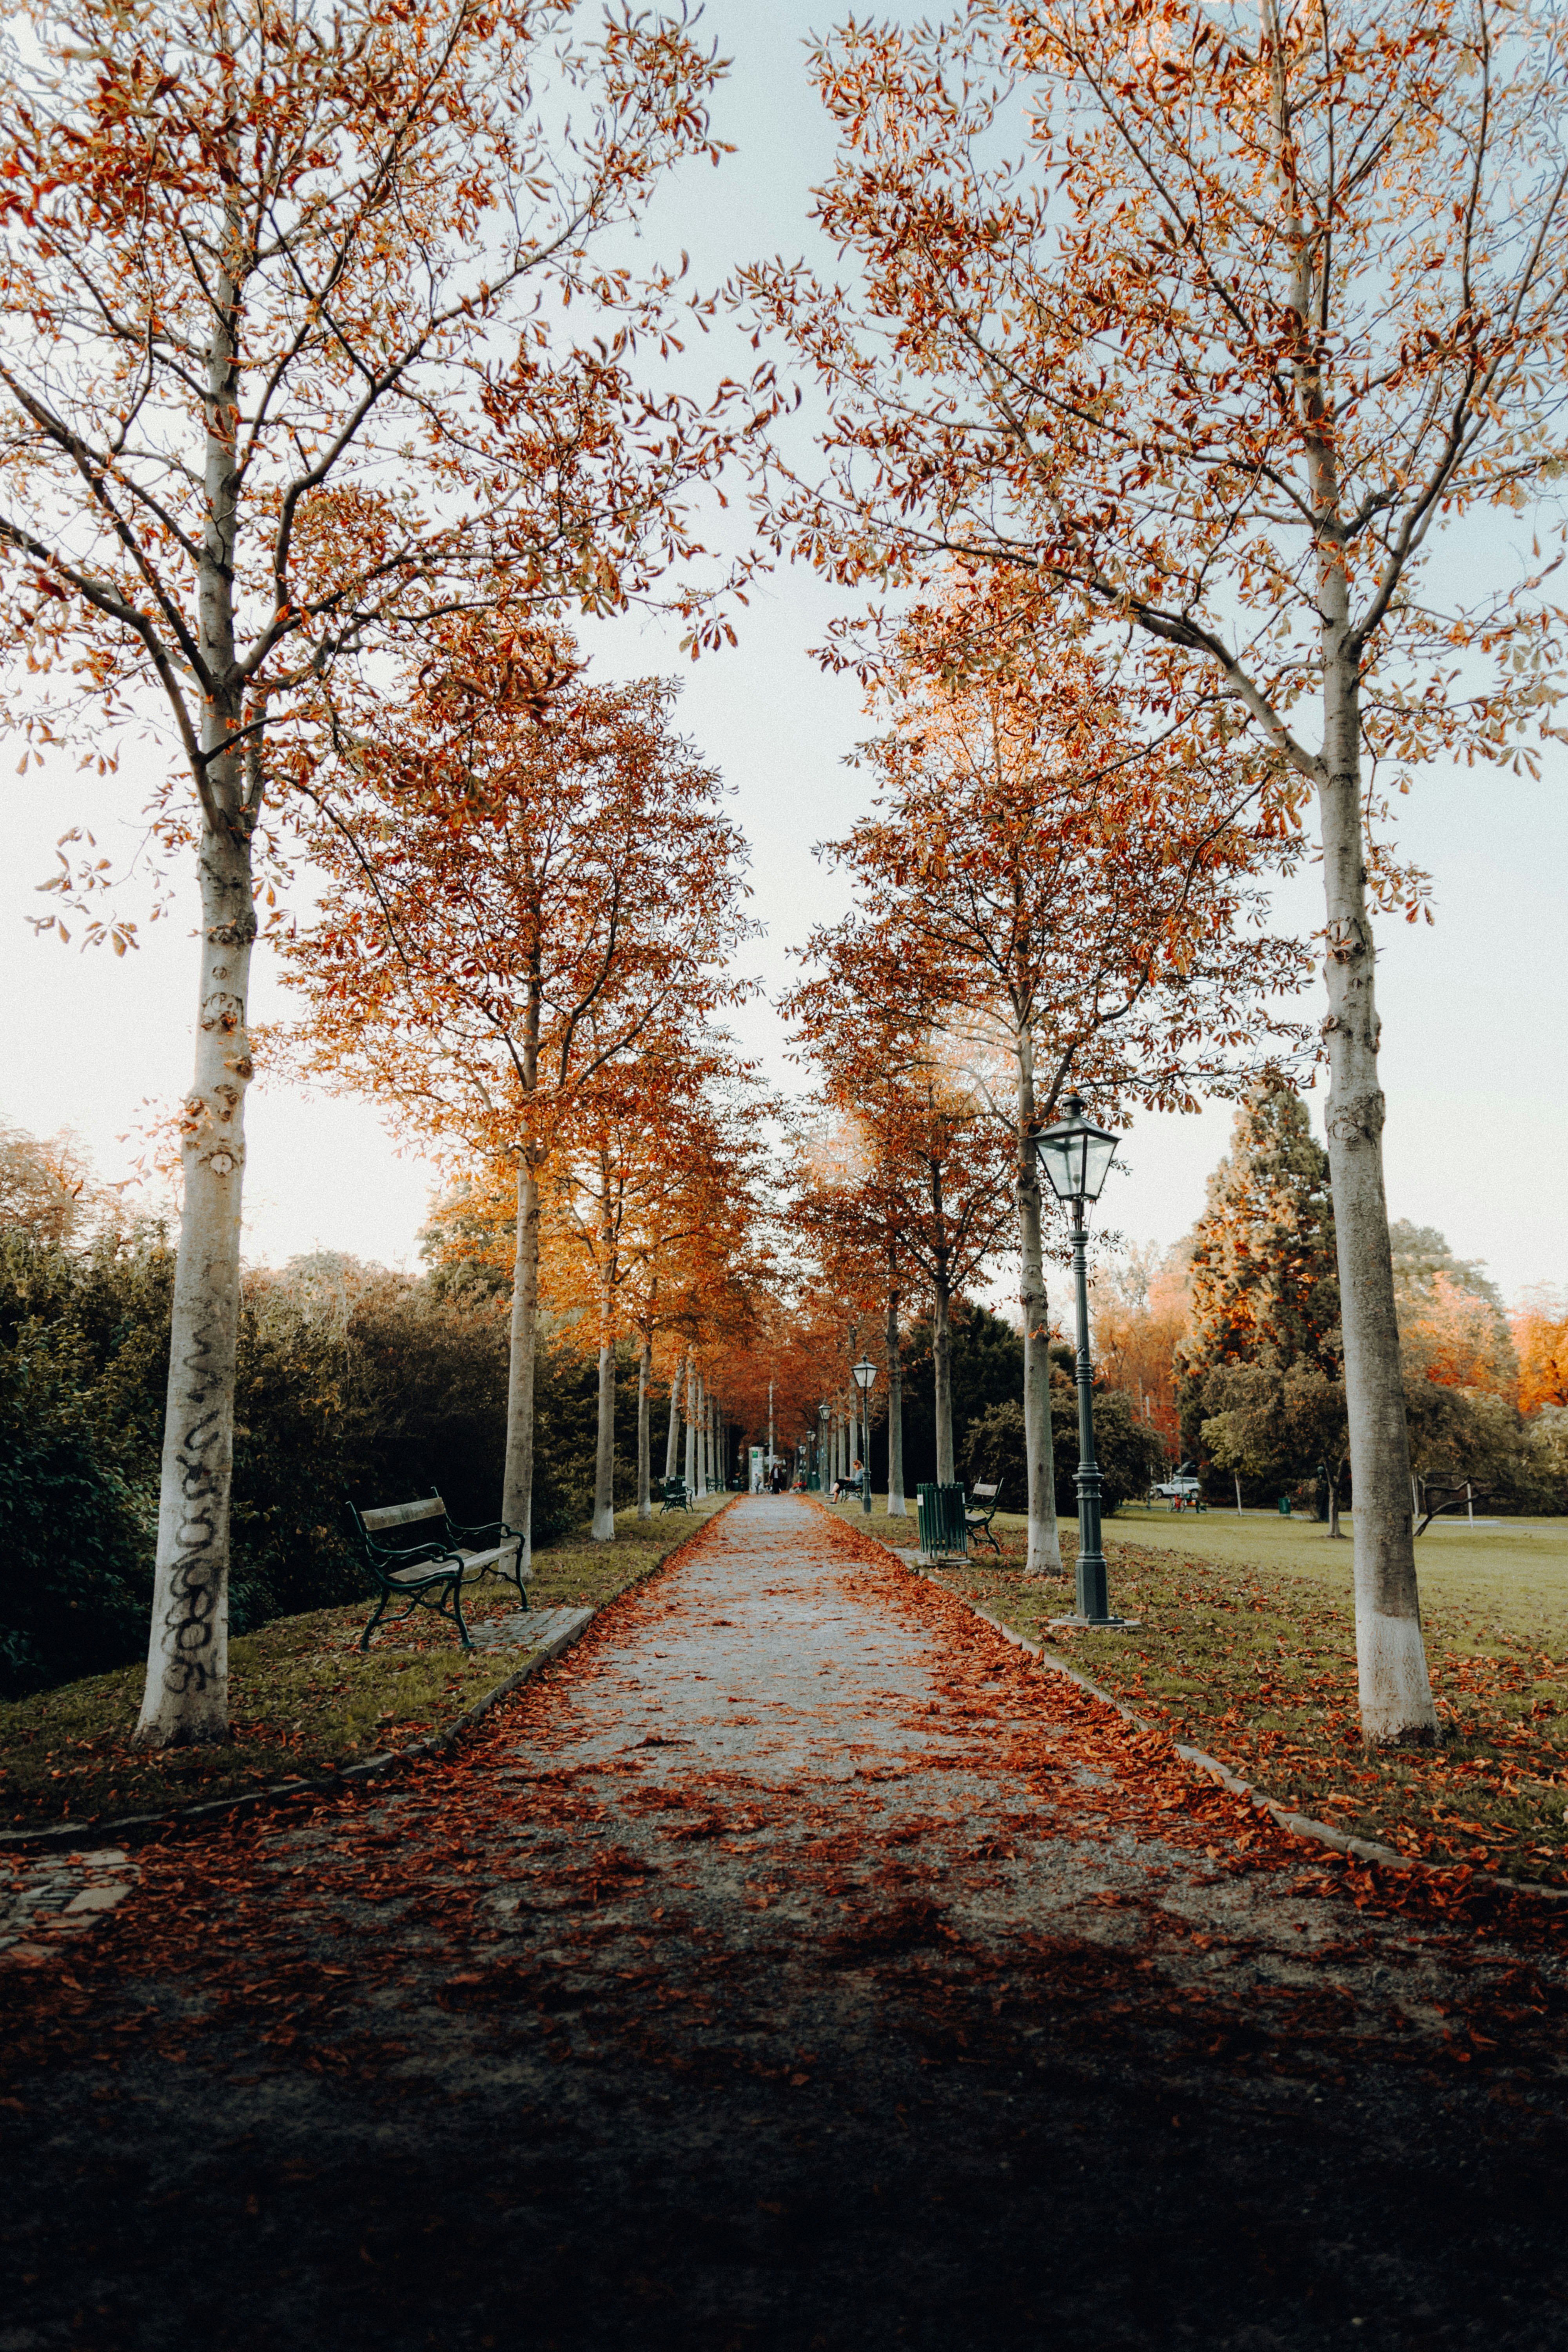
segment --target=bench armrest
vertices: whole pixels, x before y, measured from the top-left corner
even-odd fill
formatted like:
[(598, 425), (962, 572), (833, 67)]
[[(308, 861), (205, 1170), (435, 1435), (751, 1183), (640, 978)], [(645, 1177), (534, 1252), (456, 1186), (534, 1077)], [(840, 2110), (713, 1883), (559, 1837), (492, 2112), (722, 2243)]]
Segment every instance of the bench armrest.
[(495, 1541), (516, 1539), (521, 1541), (521, 1532), (502, 1519), (468, 1526), (461, 1524), (448, 1518), (447, 1525), (453, 1536), (466, 1540), (475, 1538), (488, 1538)]

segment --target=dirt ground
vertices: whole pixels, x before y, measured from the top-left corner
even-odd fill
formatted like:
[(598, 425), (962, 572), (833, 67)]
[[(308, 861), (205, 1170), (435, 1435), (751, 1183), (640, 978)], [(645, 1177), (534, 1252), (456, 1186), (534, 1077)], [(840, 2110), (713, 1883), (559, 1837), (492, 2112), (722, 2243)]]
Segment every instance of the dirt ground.
[(1538, 1901), (1479, 1895), (1466, 1879), (1373, 1874), (1281, 1834), (867, 1544), (801, 1500), (749, 1498), (723, 1514), (672, 1567), (611, 1606), (579, 1648), (500, 1707), (460, 1754), (354, 1800), (140, 1852), (131, 1894), (1, 1977), (6, 2259), (0, 2347), (529, 2347), (531, 2352), (627, 2347), (1559, 2347), (1568, 2345), (1568, 2235), (1561, 2221), (1568, 2081), (1568, 1923)]

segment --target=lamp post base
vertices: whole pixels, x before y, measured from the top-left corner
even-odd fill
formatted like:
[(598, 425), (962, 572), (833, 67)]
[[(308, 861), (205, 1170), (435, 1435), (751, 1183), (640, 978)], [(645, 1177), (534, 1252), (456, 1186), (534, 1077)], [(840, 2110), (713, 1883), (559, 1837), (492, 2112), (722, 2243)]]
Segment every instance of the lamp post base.
[(1053, 1617), (1047, 1621), (1051, 1628), (1079, 1630), (1140, 1630), (1143, 1621), (1110, 1616), (1097, 1618), (1074, 1614)]

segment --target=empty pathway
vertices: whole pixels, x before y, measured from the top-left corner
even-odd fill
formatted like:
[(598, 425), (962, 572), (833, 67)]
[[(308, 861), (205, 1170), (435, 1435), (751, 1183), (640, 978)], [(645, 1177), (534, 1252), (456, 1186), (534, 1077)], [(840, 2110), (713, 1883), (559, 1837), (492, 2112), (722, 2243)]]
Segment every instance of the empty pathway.
[(491, 1718), (457, 1757), (357, 1799), (140, 1853), (137, 1884), (48, 1970), (1, 1978), (17, 2064), (6, 2084), (6, 2222), (16, 2269), (0, 2308), (0, 2352), (48, 2347), (1561, 2347), (1568, 2342), (1568, 2237), (1560, 2221), (1565, 2088), (1562, 1932), (1537, 1906), (1460, 1916), (1426, 1884), (1389, 1889), (1280, 1834), (808, 1503), (742, 1500)]

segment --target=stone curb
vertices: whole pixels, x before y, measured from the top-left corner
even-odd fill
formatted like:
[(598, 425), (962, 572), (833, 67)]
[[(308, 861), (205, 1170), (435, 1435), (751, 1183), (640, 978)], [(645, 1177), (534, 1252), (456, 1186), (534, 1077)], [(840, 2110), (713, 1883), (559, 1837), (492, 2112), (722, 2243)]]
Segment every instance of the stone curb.
[[(0, 1856), (63, 1851), (89, 1853), (100, 1843), (109, 1845), (144, 1843), (168, 1830), (214, 1826), (252, 1811), (270, 1810), (299, 1800), (341, 1792), (450, 1747), (495, 1706), (580, 1640), (602, 1609), (584, 1608), (578, 1623), (564, 1628), (450, 1723), (410, 1746), (374, 1756), (314, 1779), (290, 1780), (236, 1796), (99, 1822), (65, 1823), (40, 1830), (0, 1832)], [(715, 1521), (736, 1497), (732, 1497), (601, 1607), (606, 1608), (673, 1562), (691, 1541)]]
[(931, 1575), (915, 1559), (872, 1538), (888, 1556), (913, 1573), (933, 1582), (1009, 1643), (1028, 1654), (1048, 1671), (1066, 1679), (1112, 1709), (1142, 1733), (1168, 1739), (1181, 1760), (1253, 1804), (1290, 1834), (1319, 1842), (1354, 1858), (1386, 1868), (1444, 1876), (1465, 1873), (1468, 1888), (1531, 1896), (1552, 1903), (1568, 1902), (1568, 1890), (1518, 1881), (1462, 1864), (1437, 1864), (1349, 1835), (1332, 1825), (1295, 1811), (1238, 1777), (1226, 1765), (1203, 1750), (1173, 1738), (1168, 1726), (1149, 1722), (1116, 1696), (975, 1603)]

